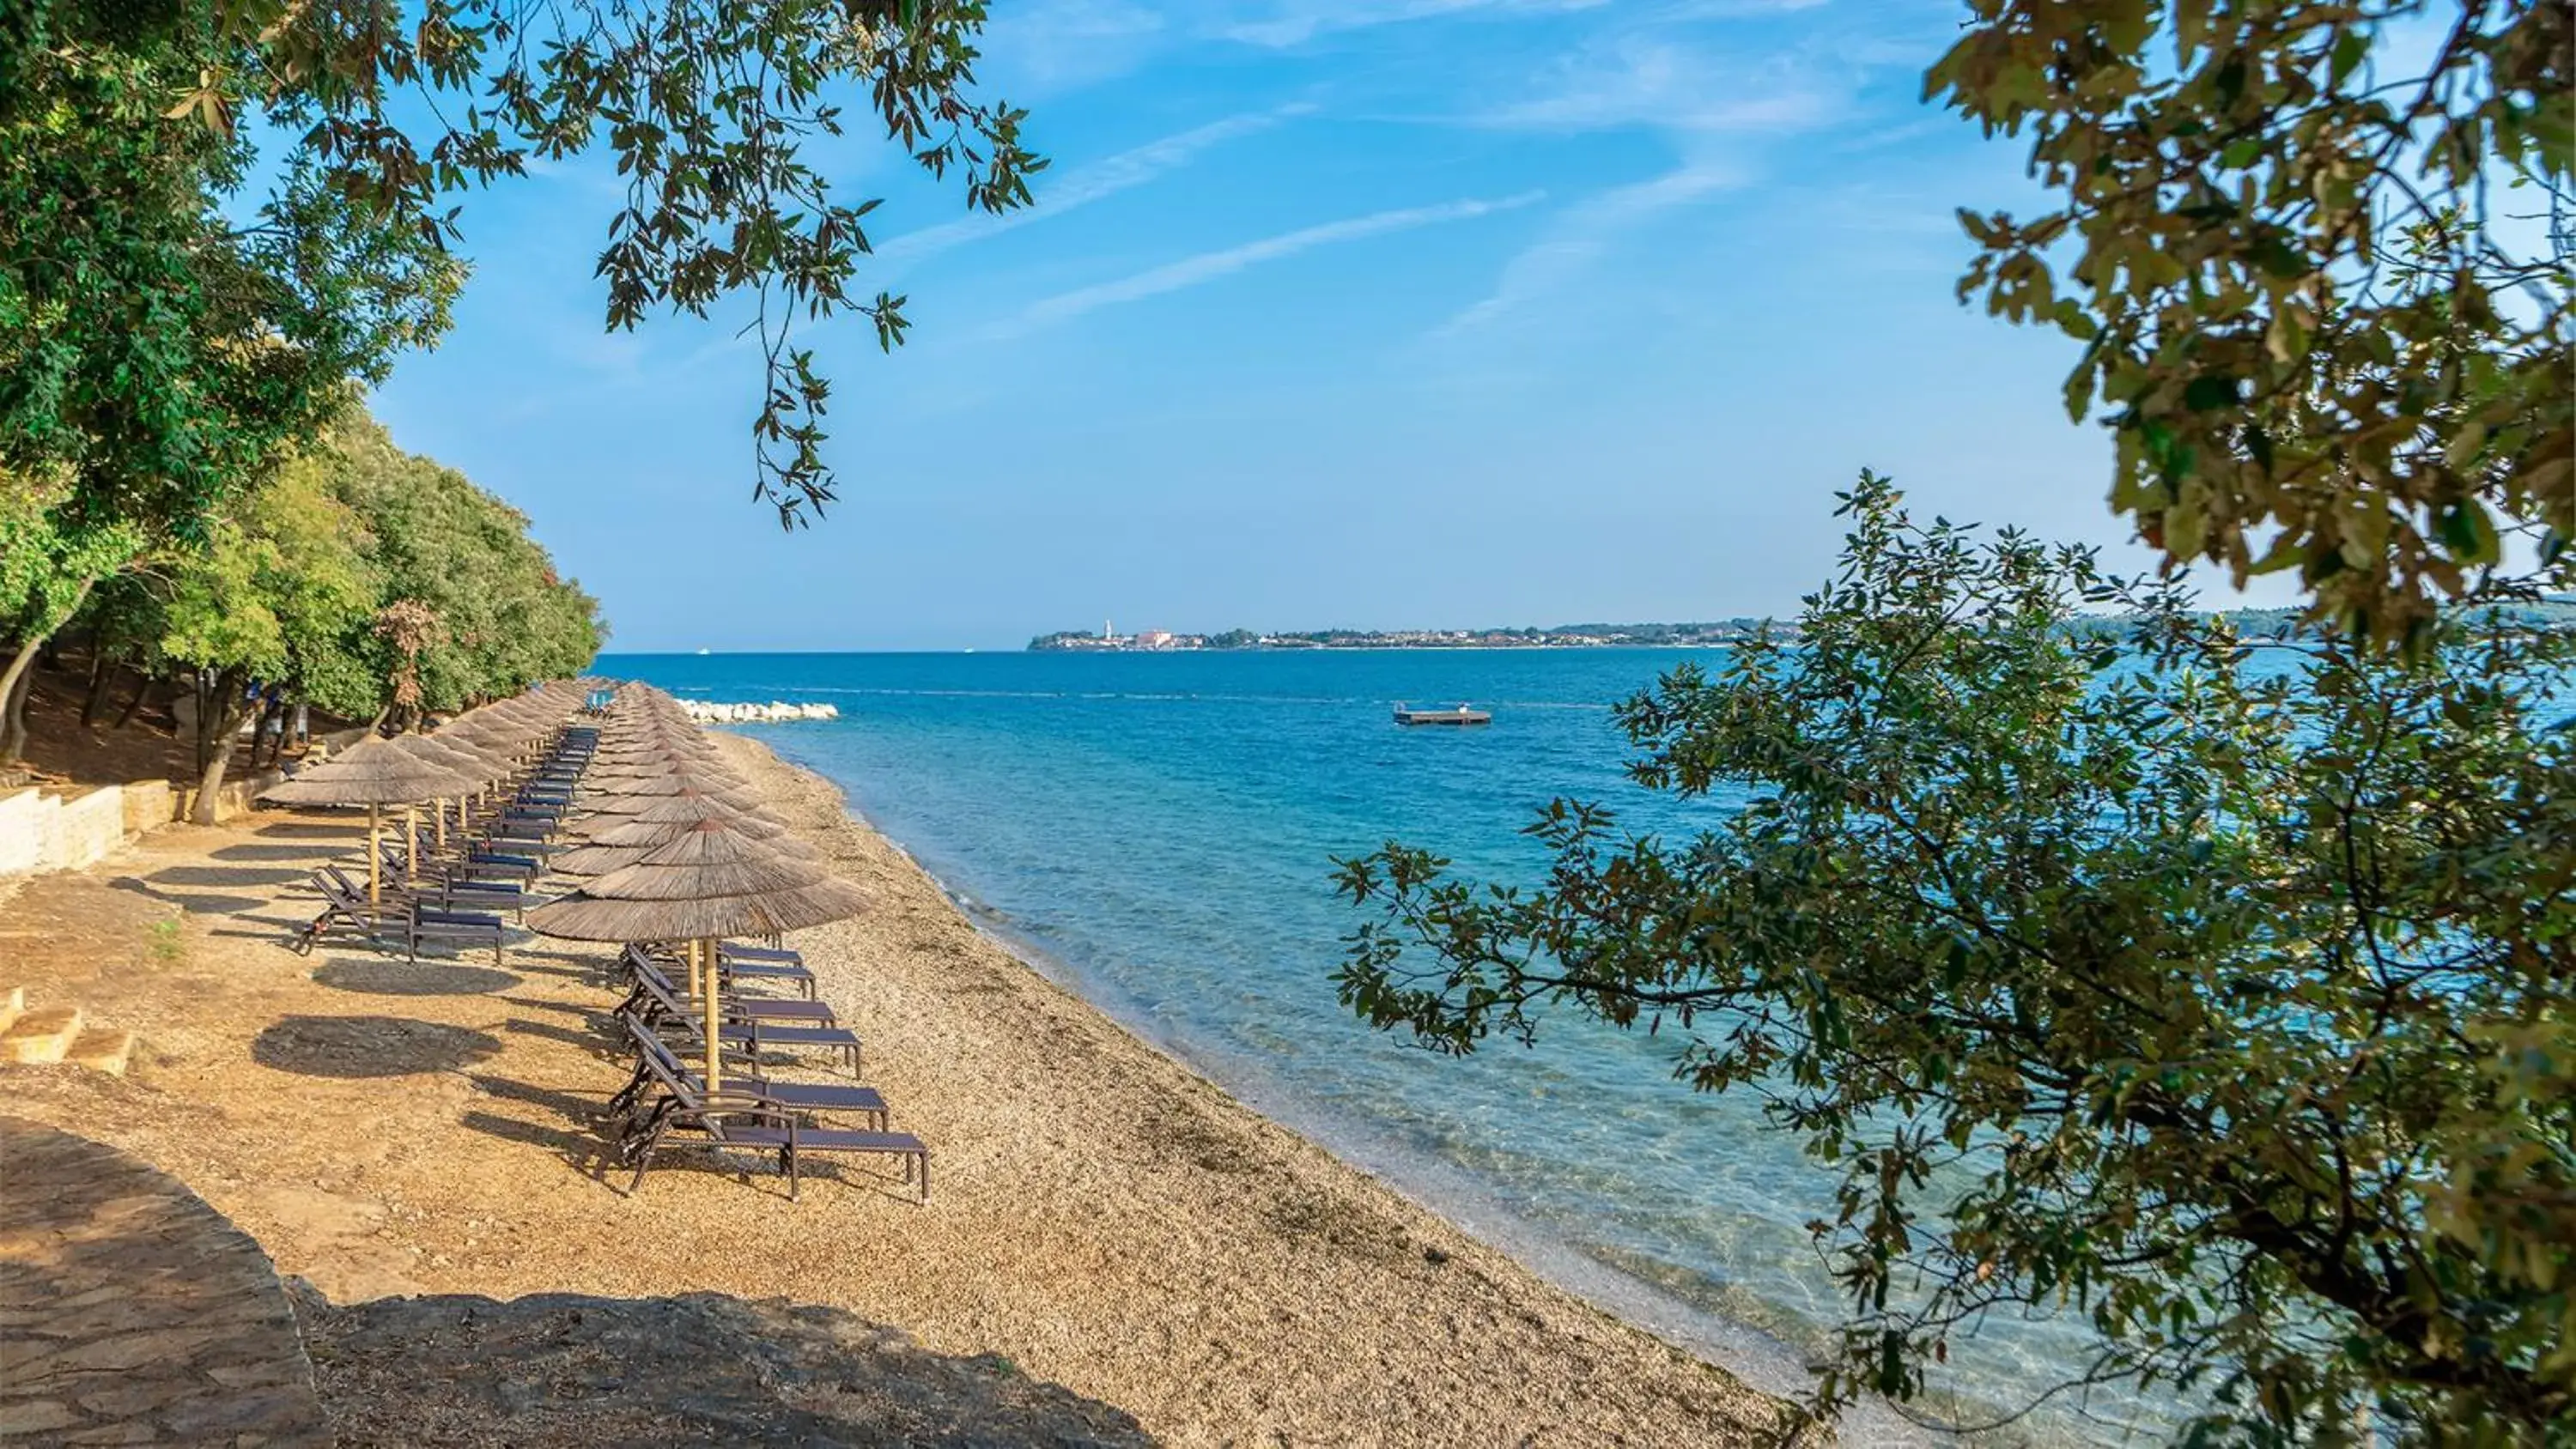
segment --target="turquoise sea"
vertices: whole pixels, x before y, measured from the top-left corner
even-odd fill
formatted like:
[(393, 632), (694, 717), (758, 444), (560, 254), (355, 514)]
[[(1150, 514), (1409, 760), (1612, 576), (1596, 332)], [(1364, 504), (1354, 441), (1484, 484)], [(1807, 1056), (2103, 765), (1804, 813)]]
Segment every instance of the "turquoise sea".
[[(1425, 650), (1103, 654), (606, 655), (598, 669), (706, 700), (831, 702), (839, 720), (746, 728), (784, 756), (840, 783), (856, 812), (910, 851), (981, 924), (1103, 1009), (1240, 1096), (1609, 1308), (1776, 1388), (1789, 1387), (1839, 1305), (1804, 1225), (1829, 1198), (1831, 1177), (1762, 1125), (1752, 1102), (1693, 1094), (1671, 1080), (1679, 1039), (1552, 1019), (1534, 1050), (1499, 1044), (1467, 1060), (1440, 1057), (1367, 1030), (1337, 1004), (1329, 977), (1360, 914), (1331, 891), (1332, 860), (1395, 839), (1434, 848), (1482, 878), (1534, 880), (1545, 855), (1519, 834), (1538, 806), (1559, 793), (1613, 804), (1632, 828), (1669, 834), (1698, 830), (1740, 802), (1723, 795), (1685, 803), (1632, 786), (1609, 706), (1694, 652)], [(2012, 1323), (1953, 1348), (1961, 1389), (1982, 1405), (2015, 1404), (2068, 1374), (2082, 1340), (2054, 1323)], [(1487, 729), (1402, 729), (1390, 721), (1394, 701), (1491, 708)], [(2124, 1407), (2096, 1400), (2082, 1423), (2054, 1413), (2040, 1439), (2116, 1440)]]

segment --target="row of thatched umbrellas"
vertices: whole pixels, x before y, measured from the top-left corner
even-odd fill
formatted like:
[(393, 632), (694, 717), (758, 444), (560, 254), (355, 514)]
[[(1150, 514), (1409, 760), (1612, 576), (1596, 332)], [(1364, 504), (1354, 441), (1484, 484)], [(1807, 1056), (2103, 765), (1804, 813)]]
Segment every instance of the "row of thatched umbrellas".
[[(471, 803), (510, 780), (553, 740), (587, 695), (572, 682), (558, 681), (513, 698), (462, 713), (434, 735), (371, 736), (263, 792), (262, 799), (287, 805), (368, 807), (368, 886), (371, 905), (383, 901), (382, 810), (387, 805), (401, 805), (408, 837), (415, 805), (430, 803), (436, 808), (439, 845), (444, 846), (447, 801), (457, 801), (461, 827)], [(416, 877), (417, 844), (405, 850), (406, 875)]]
[[(865, 895), (829, 870), (817, 852), (766, 810), (758, 795), (669, 696), (643, 685), (625, 685), (616, 690), (578, 783), (570, 832), (582, 842), (547, 862), (553, 871), (588, 878), (584, 887), (528, 912), (527, 925), (543, 935), (586, 941), (681, 943), (704, 1015), (705, 1079), (710, 1092), (721, 1087), (719, 943), (729, 936), (769, 937), (847, 917), (865, 908)], [(446, 800), (457, 800), (460, 827), (472, 802), (511, 779), (554, 742), (590, 691), (565, 682), (461, 715), (434, 735), (366, 741), (267, 793), (282, 803), (368, 805), (371, 899), (380, 900), (379, 810), (386, 805), (438, 802), (442, 845)]]

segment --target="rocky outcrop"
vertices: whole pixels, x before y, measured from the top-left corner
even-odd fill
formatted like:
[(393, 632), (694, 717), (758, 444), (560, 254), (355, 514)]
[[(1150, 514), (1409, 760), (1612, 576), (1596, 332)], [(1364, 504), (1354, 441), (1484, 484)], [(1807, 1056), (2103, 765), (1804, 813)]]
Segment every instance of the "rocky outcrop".
[(504, 1302), (472, 1295), (392, 1298), (335, 1307), (300, 1281), (291, 1284), (327, 1412), (343, 1444), (512, 1445), (517, 1449), (569, 1449), (610, 1443), (787, 1446), (1137, 1446), (1152, 1443), (1129, 1414), (1026, 1376), (997, 1356), (963, 1358), (924, 1351), (905, 1334), (835, 1309), (703, 1294), (634, 1300), (544, 1294)]

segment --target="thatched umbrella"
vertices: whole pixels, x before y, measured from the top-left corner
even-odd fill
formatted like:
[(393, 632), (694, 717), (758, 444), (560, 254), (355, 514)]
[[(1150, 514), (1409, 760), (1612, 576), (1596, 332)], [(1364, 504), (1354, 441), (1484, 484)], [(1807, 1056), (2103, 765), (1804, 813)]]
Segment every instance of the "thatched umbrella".
[(705, 819), (722, 819), (738, 824), (753, 822), (745, 832), (761, 838), (773, 837), (785, 829), (784, 824), (765, 814), (758, 801), (747, 792), (713, 793), (689, 789), (672, 796), (632, 796), (593, 801), (588, 813), (571, 827), (571, 832), (586, 841), (598, 842), (601, 836), (637, 822), (659, 825), (690, 824)]
[(713, 966), (714, 954), (703, 945), (731, 935), (773, 935), (845, 918), (865, 908), (866, 896), (816, 861), (784, 855), (721, 820), (704, 820), (636, 862), (593, 880), (587, 888), (529, 912), (526, 923), (541, 934), (571, 939), (618, 942), (681, 941), (691, 942), (692, 975), (704, 1006), (705, 1076), (710, 1092), (721, 1085), (719, 985)]
[[(723, 819), (755, 838), (795, 838), (784, 835), (787, 827), (745, 794), (691, 791), (665, 797), (650, 797), (643, 809), (621, 817), (602, 817), (622, 820), (626, 824), (641, 824), (651, 826), (685, 825), (708, 819)], [(624, 826), (604, 824), (593, 837)]]
[(692, 790), (708, 793), (742, 793), (747, 787), (746, 782), (729, 772), (702, 765), (694, 769), (663, 769), (654, 773), (614, 776), (600, 780), (595, 787), (599, 793), (615, 796), (669, 796)]
[(617, 787), (623, 782), (611, 782), (585, 797), (584, 804), (593, 819), (637, 818), (671, 801), (712, 801), (740, 812), (750, 812), (758, 807), (761, 798), (747, 786), (719, 786), (711, 782), (688, 784), (678, 789), (657, 789), (625, 790)]
[(674, 799), (658, 802), (653, 809), (635, 817), (619, 817), (579, 846), (548, 861), (551, 870), (573, 875), (604, 875), (640, 860), (685, 835), (705, 820), (720, 821), (778, 854), (811, 860), (821, 860), (820, 852), (778, 822), (710, 800)]
[(446, 848), (447, 820), (444, 799), (451, 795), (460, 802), (467, 796), (479, 791), (497, 772), (484, 757), (434, 735), (407, 734), (395, 738), (392, 743), (418, 759), (447, 770), (453, 778), (454, 788), (432, 799), (436, 836), (436, 848), (443, 852)]
[(459, 802), (460, 824), (468, 801), (479, 804), (484, 794), (496, 788), (516, 770), (523, 743), (518, 735), (497, 721), (485, 722), (471, 711), (426, 738), (479, 763), (470, 771), (476, 786)]
[(408, 806), (454, 790), (459, 782), (451, 770), (397, 747), (393, 742), (372, 736), (263, 792), (260, 798), (284, 804), (368, 806), (368, 877), (370, 904), (381, 902), (380, 808), (387, 803)]

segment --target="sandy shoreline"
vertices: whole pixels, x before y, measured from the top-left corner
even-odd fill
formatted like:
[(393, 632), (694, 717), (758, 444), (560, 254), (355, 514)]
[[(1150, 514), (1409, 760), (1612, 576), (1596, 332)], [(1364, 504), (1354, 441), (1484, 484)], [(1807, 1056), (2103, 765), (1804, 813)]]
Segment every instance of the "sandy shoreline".
[(684, 1158), (623, 1197), (589, 1113), (623, 1078), (606, 1054), (606, 953), (532, 941), (497, 971), (472, 959), (416, 967), (357, 952), (294, 957), (277, 942), (304, 902), (292, 882), (351, 841), (344, 821), (264, 815), (237, 828), (170, 828), (83, 875), (41, 878), (0, 903), (0, 947), (29, 991), (145, 1034), (145, 1053), (125, 1082), (59, 1069), (11, 1069), (15, 1111), (121, 1145), (182, 1178), (336, 1302), (402, 1293), (658, 1295), (697, 1290), (831, 1305), (907, 1331), (929, 1351), (1005, 1357), (1026, 1373), (1133, 1414), (1151, 1434), (1173, 1444), (1720, 1444), (1752, 1441), (1772, 1406), (1725, 1374), (1609, 1317), (1221, 1092), (982, 935), (898, 848), (850, 817), (836, 788), (740, 737), (719, 738), (774, 807), (877, 899), (869, 915), (797, 935), (828, 999), (868, 1043), (869, 1079), (937, 1153), (937, 1195), (926, 1209), (866, 1167), (808, 1185), (802, 1202)]
[[(1321, 1118), (1273, 1081), (1239, 1073), (1229, 1063), (1200, 1061), (1188, 1044), (1158, 1035), (1156, 1025), (1089, 995), (1081, 972), (1048, 954), (1042, 945), (1019, 934), (1010, 919), (975, 902), (971, 894), (935, 875), (827, 777), (756, 739), (750, 742), (794, 775), (813, 777), (834, 795), (844, 813), (919, 873), (981, 936), (1127, 1034), (1256, 1115), (1322, 1148), (1349, 1170), (1391, 1187), (1409, 1203), (1500, 1252), (1533, 1275), (1631, 1326), (1716, 1366), (1760, 1392), (1789, 1397), (1810, 1386), (1811, 1371), (1788, 1344), (1756, 1328), (1672, 1296), (1643, 1279), (1622, 1273), (1512, 1212), (1464, 1172), (1362, 1129)], [(1920, 1431), (1866, 1404), (1849, 1411), (1847, 1422), (1864, 1431), (1869, 1443), (1899, 1446), (1928, 1442)]]

